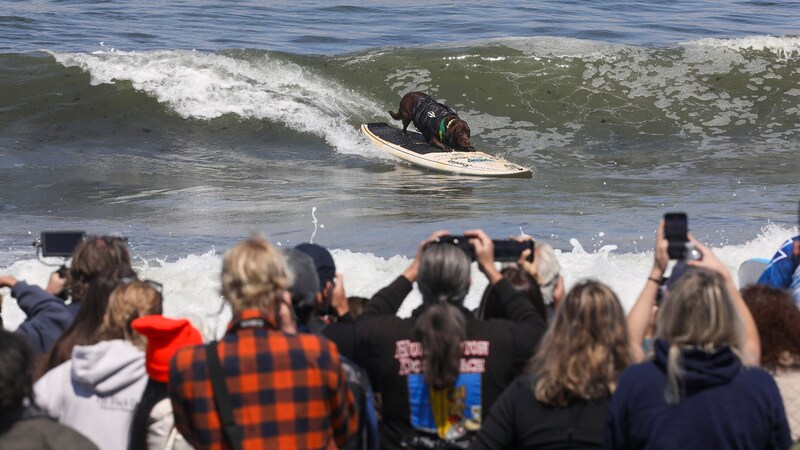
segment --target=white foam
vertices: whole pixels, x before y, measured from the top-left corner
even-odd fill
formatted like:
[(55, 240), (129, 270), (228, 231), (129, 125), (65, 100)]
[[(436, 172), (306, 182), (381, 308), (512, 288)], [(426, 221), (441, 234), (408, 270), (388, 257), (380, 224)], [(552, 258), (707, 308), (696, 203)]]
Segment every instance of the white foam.
[[(223, 303), (219, 293), (219, 273), (221, 266), (221, 256), (213, 249), (200, 255), (189, 255), (176, 261), (150, 260), (138, 260), (135, 267), (141, 278), (148, 278), (164, 283), (165, 315), (176, 317), (189, 317), (202, 326), (205, 336), (218, 335), (224, 332), (225, 325), (230, 318), (230, 310), (220, 308)], [(605, 246), (592, 253), (585, 251), (577, 239), (571, 239), (572, 250), (556, 250), (556, 256), (561, 266), (567, 289), (581, 279), (592, 278), (605, 282), (616, 292), (626, 310), (630, 309), (643, 286), (652, 266), (653, 251), (630, 253), (616, 253), (616, 246)], [(381, 288), (389, 284), (407, 268), (412, 259), (399, 254), (386, 259), (370, 253), (362, 253), (344, 249), (331, 249), (339, 272), (343, 274), (346, 293), (369, 298)], [(744, 244), (714, 247), (714, 252), (735, 275), (741, 263), (750, 258), (761, 257), (770, 258), (783, 241), (796, 234), (797, 230), (770, 224), (754, 239)], [(44, 287), (53, 267), (49, 267), (34, 259), (17, 261), (2, 272)], [(5, 288), (2, 313), (6, 328), (15, 329), (25, 317)], [(465, 303), (472, 310), (477, 307), (488, 282), (473, 263), (472, 272), (473, 283)], [(397, 314), (406, 318), (422, 300), (416, 287)]]
[(800, 37), (796, 36), (783, 36), (779, 37), (771, 36), (747, 36), (747, 37), (727, 39), (706, 38), (695, 41), (683, 42), (679, 44), (687, 47), (694, 46), (720, 48), (725, 48), (738, 51), (743, 50), (769, 51), (773, 53), (780, 59), (788, 59), (792, 57), (800, 56)]
[(384, 111), (373, 101), (332, 80), (321, 77), (308, 68), (269, 55), (240, 59), (219, 54), (180, 50), (137, 52), (126, 52), (107, 48), (90, 54), (78, 53), (48, 52), (61, 64), (67, 67), (77, 67), (89, 73), (93, 85), (128, 81), (136, 89), (153, 97), (183, 117), (205, 120), (231, 114), (246, 118), (264, 119), (283, 124), (292, 129), (321, 137), (339, 152), (343, 153), (381, 156), (349, 122), (351, 118), (368, 118), (385, 115)]

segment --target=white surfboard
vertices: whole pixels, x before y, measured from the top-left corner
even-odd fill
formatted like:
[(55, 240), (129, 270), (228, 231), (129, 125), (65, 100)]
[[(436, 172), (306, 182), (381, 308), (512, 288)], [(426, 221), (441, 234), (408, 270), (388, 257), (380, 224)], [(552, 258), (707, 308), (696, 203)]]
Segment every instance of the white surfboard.
[(386, 123), (371, 123), (361, 125), (361, 130), (376, 146), (400, 159), (421, 167), (439, 171), (486, 177), (518, 177), (529, 178), (533, 176), (530, 169), (510, 162), (498, 157), (479, 151), (466, 152), (460, 151), (444, 152), (430, 145), (425, 141), (420, 133), (408, 131), (407, 136), (403, 135), (400, 129), (393, 127)]
[(756, 283), (766, 268), (770, 261), (768, 258), (752, 258), (743, 262), (740, 266), (738, 270), (739, 287), (741, 288)]

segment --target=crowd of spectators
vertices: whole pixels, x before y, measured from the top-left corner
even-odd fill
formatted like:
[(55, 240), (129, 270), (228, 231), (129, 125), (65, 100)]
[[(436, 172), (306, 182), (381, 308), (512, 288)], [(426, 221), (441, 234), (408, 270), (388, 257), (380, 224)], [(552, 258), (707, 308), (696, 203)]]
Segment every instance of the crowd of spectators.
[[(568, 289), (553, 247), (538, 241), (512, 264), (495, 262), (493, 240), (481, 230), (463, 231), (473, 249), (470, 254), (440, 238), (450, 233), (439, 230), (420, 242), (415, 258), (396, 279), (369, 298), (347, 296), (343, 277), (326, 247), (309, 243), (281, 251), (259, 235), (240, 242), (224, 254), (221, 273), (221, 294), (234, 313), (221, 339), (207, 342), (188, 319), (162, 316), (165, 301), (159, 281), (138, 279), (125, 239), (91, 235), (75, 248), (67, 271), (54, 273), (46, 289), (0, 274), (0, 287), (7, 287), (27, 317), (15, 331), (0, 330), (0, 449), (189, 449), (336, 448), (359, 449), (646, 448), (785, 449), (800, 444), (800, 310), (793, 295), (800, 284), (800, 236), (784, 243), (756, 284), (740, 287), (712, 250), (688, 236), (700, 258), (671, 261), (662, 221), (656, 232), (652, 268), (637, 301), (626, 314), (613, 290), (600, 279), (581, 279)], [(463, 305), (472, 283), (470, 266), (474, 263), (489, 283), (474, 312)], [(416, 283), (422, 304), (404, 319), (396, 314)]]

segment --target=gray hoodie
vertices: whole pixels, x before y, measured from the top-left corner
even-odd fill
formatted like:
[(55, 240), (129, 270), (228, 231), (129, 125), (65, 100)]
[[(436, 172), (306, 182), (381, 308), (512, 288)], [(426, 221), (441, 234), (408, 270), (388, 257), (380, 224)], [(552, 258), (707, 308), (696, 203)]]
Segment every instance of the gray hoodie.
[(35, 401), (41, 408), (58, 421), (75, 429), (90, 439), (101, 449), (127, 449), (130, 425), (133, 413), (144, 391), (148, 378), (145, 366), (145, 354), (129, 342), (122, 340), (110, 340), (87, 346), (77, 346), (73, 349), (72, 358), (48, 372), (34, 384)]

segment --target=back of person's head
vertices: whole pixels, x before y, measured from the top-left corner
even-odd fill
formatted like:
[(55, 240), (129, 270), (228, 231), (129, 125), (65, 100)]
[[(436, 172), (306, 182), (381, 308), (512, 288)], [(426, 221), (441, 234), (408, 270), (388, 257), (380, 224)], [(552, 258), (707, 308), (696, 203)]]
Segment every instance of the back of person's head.
[(101, 326), (105, 315), (110, 296), (118, 284), (117, 276), (135, 276), (133, 270), (129, 268), (130, 272), (122, 272), (118, 274), (99, 273), (90, 281), (87, 288), (78, 313), (72, 323), (62, 334), (45, 357), (43, 363), (37, 371), (37, 378), (52, 369), (71, 358), (73, 348), (77, 345), (90, 345), (98, 342), (98, 330)]
[(710, 350), (724, 345), (738, 348), (742, 331), (741, 321), (721, 278), (712, 272), (702, 269), (691, 269), (681, 276), (679, 280), (671, 286), (660, 308), (657, 323), (656, 337), (664, 340), (676, 346), (704, 348)]
[(305, 324), (314, 308), (317, 294), (320, 290), (318, 275), (313, 260), (309, 255), (294, 248), (282, 249), (286, 262), (286, 270), (288, 282), (288, 290), (291, 295), (292, 301), (292, 305), (299, 322)]
[(695, 348), (710, 352), (728, 345), (739, 357), (740, 338), (744, 327), (720, 276), (706, 269), (688, 269), (671, 287), (661, 305), (656, 323), (655, 337), (670, 343), (667, 358), (667, 375), (668, 383), (666, 397), (668, 402), (677, 403), (681, 395), (680, 381), (683, 373), (682, 358), (682, 350), (690, 348)]
[(761, 365), (771, 371), (775, 371), (781, 368), (795, 367), (800, 366), (800, 311), (795, 304), (790, 294), (785, 290), (765, 285), (752, 285), (742, 289), (741, 294), (751, 313), (758, 329), (761, 343)]
[(365, 297), (357, 296), (350, 296), (346, 299), (348, 300), (349, 311), (354, 320), (362, 314), (364, 308), (369, 301), (369, 299)]
[(146, 367), (149, 379), (141, 399), (134, 412), (131, 422), (128, 448), (132, 450), (144, 449), (148, 448), (147, 444), (149, 420), (150, 414), (156, 404), (168, 397), (167, 386), (169, 371), (169, 361), (181, 347), (203, 344), (202, 335), (185, 319), (171, 319), (158, 314), (145, 316), (132, 320), (132, 328), (147, 339), (146, 352)]
[(101, 340), (124, 339), (143, 349), (146, 342), (145, 338), (133, 330), (132, 323), (136, 318), (154, 314), (161, 314), (163, 310), (163, 300), (159, 288), (153, 286), (151, 282), (137, 280), (127, 283), (121, 284), (110, 294), (107, 310), (97, 334)]
[(536, 258), (534, 262), (537, 267), (537, 278), (545, 305), (553, 305), (554, 297), (554, 291), (560, 275), (561, 268), (556, 256), (553, 247), (546, 243), (538, 242), (535, 244)]
[(82, 302), (86, 295), (90, 284), (99, 274), (113, 278), (127, 276), (119, 274), (132, 272), (131, 259), (126, 242), (124, 238), (109, 236), (90, 236), (76, 246), (72, 254), (72, 259), (68, 276), (69, 291), (74, 301)]
[(546, 332), (539, 344), (537, 352), (531, 360), (529, 370), (536, 374), (536, 382), (532, 389), (537, 400), (548, 405), (565, 406), (573, 399), (596, 400), (607, 398), (615, 389), (619, 374), (630, 362), (626, 316), (616, 295), (609, 287), (598, 281), (586, 280), (576, 284), (560, 303)]
[(415, 338), (420, 341), (424, 350), (423, 373), (426, 381), (434, 389), (439, 390), (454, 386), (459, 372), (461, 342), (466, 339), (466, 319), (463, 313), (456, 305), (461, 305), (469, 288), (469, 260), (464, 252), (456, 246), (447, 244), (433, 244), (424, 250), (420, 261), (418, 283), (426, 308), (415, 324)]
[(423, 252), (420, 259), (419, 272), (417, 283), (424, 303), (437, 303), (444, 302), (461, 305), (468, 292), (470, 283), (470, 262), (466, 253), (454, 245), (443, 243), (429, 245)]
[(541, 291), (540, 287), (526, 270), (519, 266), (515, 265), (504, 268), (501, 272), (514, 288), (519, 291), (524, 292), (542, 319), (546, 324), (548, 316), (545, 303), (540, 299), (539, 294)]
[[(504, 267), (500, 272), (503, 276), (515, 289), (524, 293), (538, 313), (542, 319), (546, 322), (548, 317), (546, 307), (539, 294), (539, 286), (527, 271), (516, 265)], [(496, 294), (492, 285), (487, 285), (476, 313), (477, 318), (484, 320), (493, 319), (512, 319), (504, 315), (503, 308), (496, 299)]]
[(333, 283), (336, 275), (336, 268), (334, 260), (330, 252), (324, 247), (320, 245), (311, 243), (304, 243), (296, 246), (295, 249), (311, 257), (318, 277), (319, 287), (320, 291), (325, 289), (327, 283)]
[(245, 309), (256, 308), (267, 314), (273, 314), (274, 306), (286, 290), (288, 284), (284, 256), (262, 237), (253, 237), (238, 244), (227, 251), (223, 259), (222, 272), (222, 295), (230, 304), (235, 313)]
[(4, 329), (0, 329), (0, 420), (22, 408), (26, 399), (31, 399), (33, 394), (32, 366), (33, 358), (26, 342), (18, 336)]

